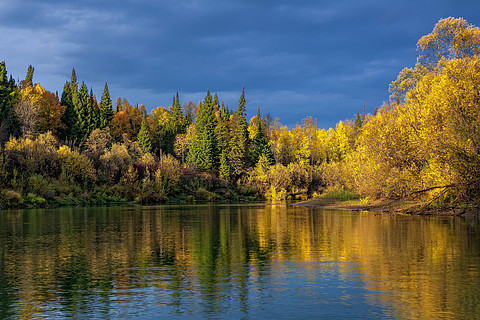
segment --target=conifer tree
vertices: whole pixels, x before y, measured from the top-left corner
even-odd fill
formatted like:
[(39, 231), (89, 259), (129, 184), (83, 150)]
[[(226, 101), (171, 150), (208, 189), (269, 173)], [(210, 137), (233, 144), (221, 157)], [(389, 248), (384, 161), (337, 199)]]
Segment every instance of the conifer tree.
[(179, 96), (177, 91), (177, 95), (173, 97), (172, 105), (168, 114), (164, 138), (164, 151), (168, 153), (173, 153), (174, 149), (174, 145), (175, 139), (177, 134), (182, 134), (186, 132), (185, 119), (183, 115), (179, 101)]
[(77, 137), (78, 139), (83, 140), (87, 138), (90, 134), (96, 127), (96, 111), (94, 107), (94, 102), (92, 101), (93, 91), (91, 95), (90, 95), (86, 86), (83, 81), (79, 93), (79, 104), (76, 109), (77, 115), (78, 132)]
[(268, 163), (270, 165), (274, 164), (275, 160), (267, 139), (263, 131), (263, 126), (260, 113), (260, 108), (258, 108), (258, 112), (256, 117), (257, 127), (257, 131), (254, 138), (253, 142), (252, 159), (254, 164), (256, 164), (261, 156), (263, 155)]
[(357, 110), (357, 114), (355, 119), (354, 126), (357, 130), (358, 129), (362, 127), (363, 123), (362, 117), (360, 115), (358, 111)]
[(225, 150), (223, 151), (222, 151), (220, 159), (219, 174), (219, 178), (228, 181), (230, 178), (230, 167), (229, 167), (227, 151)]
[(21, 86), (25, 87), (29, 86), (33, 86), (33, 81), (34, 69), (31, 64), (28, 68), (27, 70), (26, 79), (21, 82)]
[(217, 124), (217, 120), (215, 116), (212, 97), (208, 89), (204, 101), (200, 105), (196, 123), (197, 135), (193, 141), (187, 157), (187, 161), (196, 165), (197, 169), (208, 171), (213, 171), (217, 168), (218, 157), (217, 144), (215, 130)]
[(148, 130), (146, 124), (145, 116), (142, 121), (141, 127), (137, 137), (137, 141), (140, 147), (144, 153), (147, 153), (151, 152), (151, 142)]
[(75, 108), (79, 108), (78, 107), (80, 103), (78, 87), (77, 78), (76, 73), (74, 67), (72, 70), (72, 75), (70, 83), (70, 88), (72, 99), (72, 103)]
[(66, 140), (71, 139), (75, 139), (76, 134), (77, 130), (76, 126), (78, 117), (76, 113), (76, 110), (73, 104), (72, 98), (71, 87), (70, 82), (67, 81), (64, 86), (61, 98), (61, 104), (66, 107), (65, 112), (63, 113), (61, 118), (62, 122), (65, 126), (61, 133), (62, 138)]
[(93, 88), (91, 88), (90, 93), (90, 108), (93, 113), (93, 122), (92, 127), (93, 127), (92, 131), (98, 128), (100, 128), (100, 114), (97, 101), (96, 102), (96, 98), (93, 93)]
[(230, 119), (226, 109), (223, 103), (222, 102), (222, 107), (220, 110), (220, 122), (219, 120), (216, 128), (215, 131), (217, 137), (217, 141), (218, 151), (220, 155), (224, 152), (228, 152), (229, 140), (230, 135), (229, 132), (229, 121)]
[(111, 100), (109, 92), (107, 83), (105, 83), (105, 85), (101, 101), (99, 105), (100, 119), (99, 127), (101, 128), (105, 128), (111, 121), (113, 117), (112, 101)]
[(11, 76), (9, 81), (7, 75), (7, 71), (5, 61), (0, 62), (0, 129), (2, 129), (0, 132), (0, 144), (7, 140), (10, 135), (19, 133), (19, 125), (16, 117), (14, 111), (14, 105), (17, 89), (16, 91), (16, 87), (15, 82)]
[(232, 174), (238, 177), (244, 173), (245, 166), (247, 157), (246, 158), (248, 147), (248, 125), (246, 120), (245, 103), (245, 90), (244, 86), (240, 97), (237, 111), (235, 112), (234, 121), (232, 124), (232, 140), (229, 157), (230, 163), (232, 170)]
[(65, 111), (62, 116), (61, 120), (65, 124), (65, 128), (61, 134), (62, 138), (66, 140), (77, 141), (80, 136), (80, 130), (78, 108), (80, 103), (78, 89), (76, 73), (74, 67), (72, 70), (71, 82), (67, 81), (64, 86), (61, 99), (61, 104), (66, 107)]

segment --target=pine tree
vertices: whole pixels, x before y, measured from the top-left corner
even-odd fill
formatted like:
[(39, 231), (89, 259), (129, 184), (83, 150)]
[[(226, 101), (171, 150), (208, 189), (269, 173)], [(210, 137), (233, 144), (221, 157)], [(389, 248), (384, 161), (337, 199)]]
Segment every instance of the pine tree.
[(357, 110), (357, 113), (354, 124), (354, 127), (357, 129), (361, 128), (363, 124), (362, 118)]
[(258, 112), (256, 117), (257, 127), (257, 131), (254, 138), (253, 142), (252, 159), (254, 164), (258, 163), (260, 156), (264, 156), (270, 165), (274, 164), (275, 160), (274, 161), (274, 156), (268, 143), (268, 141), (263, 131), (263, 126), (260, 113), (260, 108), (258, 108)]
[(14, 112), (14, 104), (17, 92), (15, 82), (11, 76), (9, 81), (7, 75), (7, 71), (5, 61), (0, 62), (0, 129), (4, 129), (0, 131), (0, 144), (9, 139), (10, 135), (15, 135), (19, 133), (20, 126)]
[(110, 123), (113, 118), (113, 114), (112, 103), (109, 92), (107, 83), (105, 83), (105, 85), (101, 101), (99, 105), (100, 119), (99, 127), (101, 128), (105, 128)]
[(187, 159), (188, 162), (195, 164), (198, 169), (212, 172), (216, 169), (218, 161), (218, 155), (215, 129), (217, 125), (217, 120), (215, 115), (212, 97), (208, 89), (203, 103), (199, 106), (199, 110), (196, 123), (197, 134), (192, 143)]
[(101, 122), (101, 117), (99, 109), (99, 106), (93, 93), (93, 88), (91, 88), (90, 93), (90, 109), (92, 110), (93, 114), (93, 122), (92, 127), (93, 127), (92, 131), (98, 128), (100, 128)]
[(83, 81), (79, 93), (79, 100), (80, 102), (76, 109), (77, 115), (78, 132), (77, 136), (81, 141), (87, 138), (90, 134), (96, 127), (96, 111), (92, 99), (93, 93), (90, 95), (86, 86)]
[(76, 134), (77, 130), (76, 125), (78, 116), (77, 116), (75, 107), (74, 107), (72, 99), (71, 87), (70, 82), (67, 81), (64, 86), (61, 98), (61, 104), (66, 107), (66, 108), (61, 118), (62, 122), (65, 126), (61, 133), (61, 137), (65, 140), (71, 139), (75, 139)]
[(137, 142), (144, 153), (147, 153), (151, 152), (151, 143), (149, 133), (146, 124), (145, 116), (142, 121), (141, 127), (137, 137)]
[(72, 70), (71, 82), (67, 81), (64, 86), (61, 99), (61, 104), (67, 108), (61, 118), (63, 123), (65, 124), (65, 128), (61, 134), (62, 138), (66, 140), (76, 141), (80, 140), (81, 136), (78, 111), (80, 102), (78, 88), (76, 73), (74, 67)]
[(177, 134), (182, 134), (186, 132), (186, 127), (185, 125), (186, 121), (183, 115), (179, 101), (179, 96), (177, 91), (177, 95), (173, 97), (172, 105), (168, 114), (167, 121), (165, 129), (164, 142), (164, 151), (168, 153), (173, 153), (174, 149), (174, 145), (175, 139)]
[(78, 87), (77, 78), (76, 73), (74, 67), (72, 70), (72, 75), (70, 83), (70, 90), (72, 98), (72, 104), (77, 110), (80, 103)]
[(33, 82), (34, 68), (31, 66), (33, 65), (29, 65), (26, 76), (25, 80), (21, 81), (21, 86), (24, 87), (33, 86)]
[(220, 159), (219, 174), (219, 178), (228, 181), (230, 178), (230, 169), (228, 161), (227, 151), (225, 150), (223, 151), (222, 151)]
[(230, 120), (228, 112), (223, 103), (222, 102), (222, 107), (220, 110), (220, 121), (219, 121), (215, 130), (217, 140), (218, 151), (221, 155), (224, 151), (228, 153), (229, 139), (230, 135), (229, 134), (229, 124)]
[(232, 170), (232, 174), (238, 177), (244, 173), (246, 164), (248, 145), (248, 125), (246, 120), (245, 103), (245, 92), (243, 87), (242, 93), (240, 97), (237, 111), (235, 112), (234, 121), (232, 124), (232, 141), (230, 149), (229, 159)]

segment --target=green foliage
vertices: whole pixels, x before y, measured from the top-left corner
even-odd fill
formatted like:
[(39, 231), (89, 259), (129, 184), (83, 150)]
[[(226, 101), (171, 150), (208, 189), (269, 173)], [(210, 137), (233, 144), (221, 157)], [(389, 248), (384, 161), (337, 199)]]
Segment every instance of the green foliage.
[[(316, 120), (308, 117), (291, 130), (259, 112), (248, 126), (246, 118), (244, 87), (235, 113), (231, 115), (216, 93), (213, 98), (209, 89), (198, 107), (191, 102), (184, 105), (185, 117), (177, 93), (169, 110), (159, 106), (148, 116), (144, 105), (131, 106), (126, 99), (117, 99), (117, 112), (113, 115), (110, 97), (106, 83), (100, 105), (83, 82), (79, 90), (74, 69), (70, 80), (64, 85), (60, 107), (57, 96), (47, 92), (38, 84), (33, 88), (33, 67), (29, 67), (25, 80), (17, 87), (11, 76), (8, 81), (5, 63), (0, 63), (0, 179), (0, 206), (21, 205), (23, 201), (29, 205), (41, 205), (46, 203), (81, 204), (128, 200), (143, 203), (156, 203), (174, 199), (178, 201), (214, 201), (264, 198), (274, 200), (302, 198), (318, 192), (334, 192), (325, 196), (343, 200), (354, 199), (359, 196), (397, 198), (419, 196), (432, 206), (451, 202), (480, 203), (480, 97), (480, 57), (479, 52), (480, 30), (461, 19), (447, 18), (439, 21), (432, 32), (418, 41), (419, 54), (416, 67), (402, 70), (390, 86), (391, 100), (371, 115), (357, 113), (353, 121), (341, 121), (333, 128), (326, 130), (318, 128)], [(26, 129), (24, 137), (18, 138), (19, 120)], [(33, 108), (20, 118), (22, 103)], [(62, 140), (55, 139), (58, 131)], [(180, 161), (172, 156), (174, 151)]]
[(258, 112), (256, 118), (257, 126), (257, 130), (253, 142), (252, 159), (255, 164), (258, 162), (260, 155), (264, 155), (270, 165), (274, 164), (275, 160), (267, 139), (264, 132), (260, 112), (260, 108), (258, 108)]
[(5, 61), (0, 62), (0, 145), (3, 145), (4, 142), (8, 140), (10, 136), (18, 134), (19, 130), (18, 131), (19, 126), (18, 121), (14, 112), (14, 107), (16, 100), (17, 92), (16, 88), (15, 83), (11, 77), (8, 81), (7, 75), (7, 71)]
[(143, 119), (141, 127), (139, 133), (137, 137), (137, 141), (139, 145), (143, 152), (144, 153), (149, 153), (151, 150), (151, 144), (150, 137), (146, 124), (145, 119)]
[(100, 115), (99, 128), (105, 128), (112, 121), (114, 113), (113, 114), (112, 103), (107, 84), (106, 82), (105, 85), (101, 101), (99, 105), (99, 111)]
[(211, 172), (215, 170), (217, 166), (218, 157), (217, 142), (215, 131), (217, 124), (212, 97), (208, 89), (204, 101), (200, 104), (196, 124), (196, 135), (192, 142), (187, 158), (187, 162), (193, 164), (197, 169)]

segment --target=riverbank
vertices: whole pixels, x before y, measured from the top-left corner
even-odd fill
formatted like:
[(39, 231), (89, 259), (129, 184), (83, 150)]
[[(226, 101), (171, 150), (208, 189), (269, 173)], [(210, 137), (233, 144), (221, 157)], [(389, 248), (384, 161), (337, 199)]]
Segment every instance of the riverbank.
[(330, 209), (337, 209), (361, 211), (372, 211), (396, 214), (423, 215), (440, 215), (472, 217), (480, 217), (480, 208), (476, 206), (470, 205), (442, 206), (438, 206), (432, 207), (418, 201), (412, 200), (403, 200), (379, 199), (371, 201), (357, 200), (346, 200), (326, 198), (321, 198), (317, 199), (313, 199), (293, 204), (299, 206), (319, 208)]

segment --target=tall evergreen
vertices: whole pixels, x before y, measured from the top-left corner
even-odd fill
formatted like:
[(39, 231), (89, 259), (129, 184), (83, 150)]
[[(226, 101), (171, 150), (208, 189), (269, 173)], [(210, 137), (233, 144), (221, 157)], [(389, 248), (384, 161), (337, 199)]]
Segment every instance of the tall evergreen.
[(213, 104), (214, 108), (219, 109), (220, 105), (219, 107), (219, 101), (217, 93), (215, 92), (213, 100)]
[(363, 122), (362, 117), (360, 115), (358, 111), (357, 110), (357, 114), (354, 122), (354, 127), (357, 129), (361, 128), (363, 124)]
[(225, 150), (221, 152), (220, 160), (219, 173), (219, 178), (225, 180), (230, 180), (230, 167), (228, 159), (227, 151)]
[(96, 101), (96, 99), (93, 93), (93, 88), (91, 88), (90, 93), (90, 109), (92, 110), (93, 114), (93, 122), (92, 127), (93, 127), (92, 131), (98, 128), (100, 128), (101, 122), (101, 118), (98, 104)]
[(100, 119), (99, 127), (104, 128), (110, 123), (113, 118), (114, 112), (113, 114), (112, 104), (107, 83), (105, 81), (105, 85), (101, 101), (99, 105)]
[(232, 174), (238, 177), (244, 173), (247, 158), (248, 142), (248, 125), (246, 119), (245, 102), (245, 87), (243, 87), (242, 93), (239, 100), (238, 108), (234, 116), (234, 120), (232, 124), (232, 141), (230, 149), (230, 153), (229, 158), (232, 170)]
[(12, 133), (13, 135), (18, 134), (19, 130), (18, 131), (19, 125), (17, 119), (14, 112), (14, 106), (17, 92), (15, 82), (11, 76), (8, 81), (6, 65), (4, 61), (0, 63), (0, 131), (0, 144), (7, 140)]
[(221, 155), (224, 151), (228, 153), (230, 135), (229, 132), (230, 120), (228, 112), (223, 103), (222, 102), (222, 106), (220, 110), (220, 114), (218, 123), (216, 128), (215, 131), (217, 138), (218, 153)]
[(215, 130), (217, 123), (215, 115), (212, 97), (208, 89), (203, 103), (199, 106), (199, 110), (196, 123), (197, 134), (191, 145), (187, 159), (188, 162), (195, 164), (198, 170), (213, 171), (217, 168), (218, 158), (217, 144)]
[(264, 133), (263, 124), (261, 118), (260, 111), (260, 107), (258, 110), (256, 119), (257, 127), (257, 131), (253, 140), (253, 144), (252, 157), (253, 163), (256, 164), (261, 156), (264, 155), (270, 165), (274, 164), (275, 160), (267, 139)]
[(29, 65), (25, 79), (25, 80), (22, 81), (21, 84), (23, 87), (33, 86), (33, 79), (34, 71), (34, 67), (31, 66), (33, 65)]
[(142, 121), (141, 127), (137, 137), (137, 142), (144, 153), (148, 153), (151, 152), (151, 142), (148, 130), (146, 124), (145, 116)]
[(64, 86), (61, 98), (61, 104), (66, 107), (65, 111), (62, 116), (62, 121), (65, 125), (61, 135), (63, 139), (73, 141), (78, 141), (80, 137), (80, 130), (79, 117), (78, 110), (80, 102), (78, 88), (76, 73), (74, 67), (72, 70), (71, 82), (67, 81)]
[(79, 93), (79, 103), (76, 109), (77, 115), (78, 132), (77, 137), (80, 141), (85, 140), (96, 127), (96, 119), (95, 112), (93, 105), (92, 99), (84, 82), (83, 81)]
[(177, 134), (182, 134), (186, 132), (186, 127), (185, 125), (186, 121), (183, 115), (179, 101), (179, 96), (178, 91), (173, 98), (172, 105), (168, 114), (166, 126), (165, 130), (164, 143), (164, 150), (165, 152), (173, 154), (174, 146), (175, 139)]
[(76, 73), (74, 67), (72, 70), (72, 74), (70, 84), (70, 88), (72, 99), (72, 103), (76, 109), (78, 107), (80, 103), (78, 87), (77, 78)]

